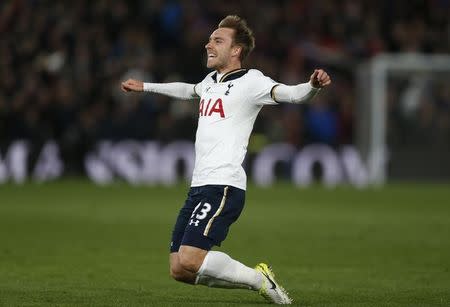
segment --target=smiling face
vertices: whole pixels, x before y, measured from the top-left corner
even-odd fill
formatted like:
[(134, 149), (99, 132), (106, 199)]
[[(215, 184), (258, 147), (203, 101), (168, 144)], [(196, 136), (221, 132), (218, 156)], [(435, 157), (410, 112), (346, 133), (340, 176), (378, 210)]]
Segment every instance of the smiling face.
[(209, 41), (205, 46), (207, 54), (207, 67), (214, 69), (220, 72), (227, 71), (231, 69), (235, 69), (238, 64), (240, 68), (240, 62), (239, 55), (242, 47), (233, 44), (234, 29), (228, 28), (219, 28), (211, 34)]

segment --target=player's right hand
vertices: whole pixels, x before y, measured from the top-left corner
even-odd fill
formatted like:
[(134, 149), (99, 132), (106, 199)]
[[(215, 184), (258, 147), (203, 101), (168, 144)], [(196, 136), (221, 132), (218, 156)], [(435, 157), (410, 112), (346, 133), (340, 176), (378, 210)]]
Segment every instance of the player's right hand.
[(121, 89), (126, 92), (134, 91), (139, 92), (143, 91), (143, 82), (139, 80), (131, 79), (129, 79), (121, 83)]

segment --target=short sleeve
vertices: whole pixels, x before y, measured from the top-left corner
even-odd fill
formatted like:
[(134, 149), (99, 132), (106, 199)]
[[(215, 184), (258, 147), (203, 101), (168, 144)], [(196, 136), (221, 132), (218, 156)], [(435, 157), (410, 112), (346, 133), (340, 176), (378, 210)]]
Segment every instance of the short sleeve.
[(270, 78), (264, 75), (259, 71), (255, 70), (249, 77), (251, 78), (249, 93), (251, 94), (251, 102), (258, 105), (273, 105), (277, 104), (273, 97), (273, 91), (275, 87), (279, 84)]

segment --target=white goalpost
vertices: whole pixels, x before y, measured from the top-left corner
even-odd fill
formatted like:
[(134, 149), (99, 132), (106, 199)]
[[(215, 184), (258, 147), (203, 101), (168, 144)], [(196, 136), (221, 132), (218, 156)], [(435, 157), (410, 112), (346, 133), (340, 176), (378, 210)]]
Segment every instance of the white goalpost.
[[(387, 162), (389, 158), (389, 148), (387, 148), (387, 109), (389, 78), (396, 75), (400, 75), (409, 82), (409, 91), (420, 92), (421, 88), (420, 76), (426, 79), (430, 74), (443, 73), (450, 78), (450, 55), (442, 55), (404, 54), (382, 54), (359, 66), (356, 74), (357, 86), (357, 93), (356, 128), (356, 144), (360, 152), (368, 167), (368, 175), (370, 183), (374, 185), (381, 185), (385, 183), (388, 178), (387, 167)], [(445, 81), (450, 85), (449, 78)]]

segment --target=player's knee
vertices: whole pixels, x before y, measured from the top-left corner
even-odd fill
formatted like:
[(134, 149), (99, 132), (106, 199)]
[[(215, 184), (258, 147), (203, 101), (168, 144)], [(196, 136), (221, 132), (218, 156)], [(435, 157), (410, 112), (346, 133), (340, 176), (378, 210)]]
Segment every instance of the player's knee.
[(185, 282), (186, 278), (186, 274), (184, 270), (180, 267), (182, 266), (171, 266), (170, 269), (170, 275), (174, 280), (182, 282)]
[(199, 260), (201, 260), (196, 258), (198, 257), (191, 257), (193, 256), (188, 254), (182, 253), (180, 253), (179, 256), (179, 263), (181, 267), (185, 270), (193, 273), (197, 273), (201, 265), (201, 261), (199, 264)]

